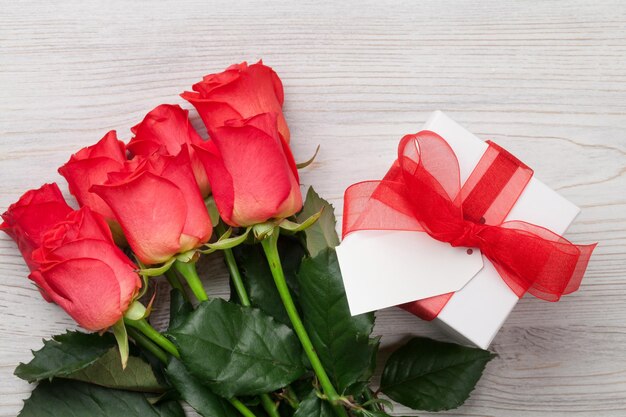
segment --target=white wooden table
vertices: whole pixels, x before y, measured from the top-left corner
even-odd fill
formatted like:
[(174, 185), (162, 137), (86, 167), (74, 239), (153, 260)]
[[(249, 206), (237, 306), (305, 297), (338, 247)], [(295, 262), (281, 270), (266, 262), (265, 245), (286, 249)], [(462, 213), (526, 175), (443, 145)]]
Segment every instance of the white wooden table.
[[(281, 75), (286, 89), (286, 110), (296, 159), (305, 161), (320, 143), (322, 147), (316, 163), (302, 173), (303, 184), (312, 184), (341, 211), (343, 190), (352, 182), (380, 177), (393, 159), (400, 136), (417, 131), (431, 111), (440, 108), (481, 137), (495, 139), (535, 169), (536, 176), (584, 209), (566, 236), (579, 243), (600, 242), (580, 291), (554, 304), (526, 298), (519, 303), (492, 346), (500, 356), (490, 363), (477, 389), (463, 407), (441, 416), (626, 416), (626, 4), (622, 1), (527, 1), (451, 2), (346, 1), (299, 5), (294, 2), (131, 2), (112, 0), (95, 5), (76, 0), (61, 3), (2, 0), (0, 11), (0, 209), (4, 210), (26, 190), (57, 180), (70, 198), (65, 184), (55, 171), (75, 151), (98, 140), (107, 130), (116, 129), (123, 140), (148, 110), (161, 103), (184, 103), (177, 95), (204, 75), (240, 61), (262, 58)], [(31, 387), (12, 375), (14, 367), (42, 345), (40, 340), (73, 325), (60, 309), (41, 300), (11, 239), (0, 236), (0, 416), (15, 416)], [(389, 345), (415, 333), (444, 338), (438, 331), (399, 309), (379, 312), (376, 330)], [(227, 293), (224, 270), (207, 285), (214, 295)], [(395, 413), (411, 414), (400, 406)]]

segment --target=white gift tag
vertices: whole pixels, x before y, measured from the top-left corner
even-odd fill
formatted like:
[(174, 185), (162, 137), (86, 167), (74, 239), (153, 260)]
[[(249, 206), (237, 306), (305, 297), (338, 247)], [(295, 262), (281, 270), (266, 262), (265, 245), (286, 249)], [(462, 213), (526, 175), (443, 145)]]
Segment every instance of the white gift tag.
[(457, 291), (464, 287), (484, 266), (480, 250), (461, 247), (453, 247), (448, 243), (436, 241), (425, 232), (367, 230), (354, 232), (348, 235), (336, 249), (342, 274), (351, 314), (355, 315), (421, 299)]

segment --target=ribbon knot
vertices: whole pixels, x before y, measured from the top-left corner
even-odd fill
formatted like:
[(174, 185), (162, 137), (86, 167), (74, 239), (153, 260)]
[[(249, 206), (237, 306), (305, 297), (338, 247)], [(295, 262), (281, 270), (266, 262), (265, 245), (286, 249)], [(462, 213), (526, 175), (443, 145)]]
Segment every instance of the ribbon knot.
[(454, 247), (476, 247), (480, 248), (484, 244), (484, 240), (479, 234), (489, 226), (478, 224), (472, 221), (466, 220), (462, 222), (462, 227), (460, 228), (460, 232), (458, 236), (450, 240), (449, 243)]
[[(576, 245), (546, 228), (520, 221), (503, 222), (532, 176), (532, 170), (503, 149), (490, 142), (487, 150), (470, 176), (461, 188), (459, 165), (455, 154), (446, 141), (434, 132), (423, 131), (413, 135), (407, 135), (400, 142), (397, 160), (382, 181), (372, 181), (355, 184), (345, 191), (343, 235), (359, 230), (397, 230), (424, 231), (435, 239), (457, 246), (479, 247), (484, 256), (491, 261), (506, 284), (520, 297), (527, 291), (543, 300), (556, 301), (562, 296), (578, 289), (590, 257), (595, 245)], [(441, 309), (451, 295), (432, 297), (444, 299)]]

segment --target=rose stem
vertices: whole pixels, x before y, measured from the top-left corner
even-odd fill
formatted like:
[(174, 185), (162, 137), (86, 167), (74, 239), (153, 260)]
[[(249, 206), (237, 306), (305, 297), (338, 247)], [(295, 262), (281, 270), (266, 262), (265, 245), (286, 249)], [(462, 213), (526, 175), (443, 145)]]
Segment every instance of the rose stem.
[(142, 333), (138, 330), (132, 327), (128, 327), (128, 332), (131, 337), (135, 340), (135, 342), (143, 347), (152, 354), (163, 363), (166, 364), (167, 362), (167, 354), (147, 337)]
[[(245, 287), (232, 249), (224, 249), (224, 255), (231, 278), (236, 290), (239, 300), (244, 307), (250, 307), (251, 303)], [(277, 404), (272, 400), (269, 394), (265, 393), (260, 395), (261, 401), (263, 407), (270, 417), (280, 417)], [(224, 233), (223, 225), (216, 226), (216, 230), (220, 235)]]
[(254, 413), (239, 400), (238, 399), (233, 397), (234, 398), (229, 399), (228, 401), (245, 417), (256, 417)]
[[(180, 355), (175, 345), (152, 327), (145, 319), (135, 320), (124, 319), (125, 323), (130, 327), (129, 329), (137, 342), (153, 353), (165, 364), (167, 363), (167, 358), (165, 353), (161, 349), (166, 351), (178, 359), (180, 359)], [(227, 400), (245, 417), (256, 417), (255, 414), (236, 398), (234, 397)], [(158, 346), (154, 345), (154, 341)]]
[[(375, 398), (373, 394), (373, 393), (369, 387), (365, 387), (367, 388), (364, 391), (364, 396), (367, 401), (371, 401)], [(373, 402), (369, 407), (371, 411), (382, 411), (382, 410), (379, 404), (375, 402)]]
[(185, 300), (189, 300), (186, 292), (175, 270), (170, 269), (165, 272), (165, 275), (172, 288), (179, 290), (185, 299)]
[(196, 270), (195, 263), (191, 262), (185, 263), (178, 260), (174, 262), (173, 266), (185, 279), (194, 295), (200, 302), (208, 300), (208, 297), (203, 287), (200, 279), (198, 275)]
[(165, 337), (159, 332), (152, 327), (145, 319), (135, 320), (124, 318), (125, 324), (130, 327), (138, 330), (142, 333), (148, 338), (170, 354), (179, 359), (180, 359), (180, 355), (176, 347), (170, 340)]
[(318, 356), (307, 332), (298, 313), (287, 285), (278, 252), (277, 244), (280, 231), (279, 227), (275, 227), (270, 236), (261, 241), (275, 284), (290, 320), (315, 373), (322, 387), (325, 394), (333, 405), (337, 415), (341, 417), (348, 417), (346, 410), (336, 403), (340, 398), (328, 376)]

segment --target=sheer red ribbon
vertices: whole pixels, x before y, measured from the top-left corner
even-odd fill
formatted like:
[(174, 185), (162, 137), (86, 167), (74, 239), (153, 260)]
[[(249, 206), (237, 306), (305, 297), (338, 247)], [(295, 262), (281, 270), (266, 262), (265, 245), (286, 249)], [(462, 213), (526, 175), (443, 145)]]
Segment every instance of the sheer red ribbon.
[[(503, 221), (525, 188), (534, 172), (505, 150), (490, 142), (487, 150), (465, 183), (461, 188), (458, 160), (453, 151), (445, 140), (433, 132), (422, 131), (416, 134), (405, 136), (400, 142), (397, 160), (382, 180), (357, 183), (346, 189), (344, 201), (343, 236), (358, 230), (390, 230), (423, 231), (435, 239), (457, 246), (480, 248), (484, 256), (491, 261), (502, 278), (518, 297), (528, 292), (537, 297), (549, 301), (558, 301), (560, 297), (578, 289), (595, 245), (576, 245), (546, 228), (521, 221)], [(402, 307), (427, 320), (435, 318), (451, 297), (451, 293), (403, 305)]]

